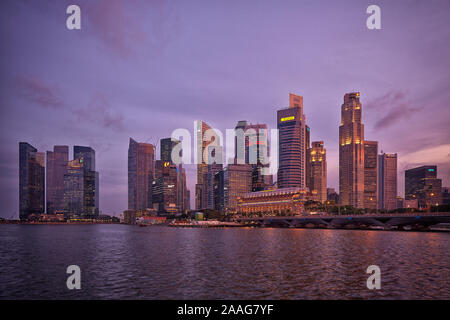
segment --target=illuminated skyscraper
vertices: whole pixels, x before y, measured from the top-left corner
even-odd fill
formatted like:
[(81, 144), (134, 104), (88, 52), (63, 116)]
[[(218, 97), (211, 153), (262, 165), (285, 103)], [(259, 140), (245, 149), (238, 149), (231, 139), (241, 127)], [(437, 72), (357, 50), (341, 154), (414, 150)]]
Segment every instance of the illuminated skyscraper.
[(344, 102), (341, 107), (341, 124), (339, 128), (339, 195), (341, 205), (351, 205), (360, 208), (364, 208), (364, 126), (362, 123), (362, 105), (360, 102), (360, 92), (346, 93), (344, 97)]
[(39, 214), (44, 213), (45, 207), (45, 174), (44, 153), (38, 152), (36, 148), (25, 142), (20, 142), (19, 145), (19, 218), (22, 220), (26, 220), (30, 214)]
[[(179, 143), (181, 143), (182, 142), (178, 140), (173, 138), (165, 138), (160, 140), (160, 150), (161, 160), (165, 162), (172, 162), (172, 151), (175, 146)], [(181, 157), (182, 155), (183, 154), (178, 155)]]
[(312, 142), (312, 145), (308, 152), (309, 153), (308, 158), (310, 159), (309, 172), (310, 175), (309, 180), (310, 185), (309, 188), (312, 193), (317, 195), (317, 200), (324, 203), (327, 199), (327, 173), (326, 150), (324, 147), (323, 141)]
[(397, 208), (397, 154), (389, 154), (383, 153), (378, 156), (378, 164), (379, 168), (378, 173), (378, 186), (379, 209), (393, 210)]
[(306, 184), (306, 147), (305, 134), (306, 120), (303, 111), (303, 97), (298, 95), (290, 94), (289, 99), (289, 108), (278, 110), (277, 115), (277, 121), (279, 132), (279, 154), (278, 185), (279, 188), (297, 187), (305, 188)]
[(46, 191), (47, 213), (52, 214), (64, 211), (64, 176), (67, 172), (67, 168), (69, 156), (69, 146), (54, 146), (53, 151), (47, 151), (46, 170)]
[[(197, 181), (195, 193), (195, 207), (197, 210), (202, 209), (206, 209), (208, 206), (208, 197), (205, 187), (208, 182), (203, 180), (207, 179), (208, 169), (208, 164), (214, 164), (213, 158), (220, 159), (216, 164), (222, 164), (222, 150), (221, 150), (219, 137), (215, 135), (213, 129), (203, 121), (196, 121), (195, 127), (196, 133), (196, 138), (195, 145), (197, 165)], [(214, 142), (215, 147), (206, 148)]]
[(160, 160), (156, 160), (156, 165), (155, 178), (152, 184), (153, 186), (153, 208), (157, 210), (160, 213), (177, 213), (181, 211), (179, 197), (178, 182), (179, 184), (178, 170), (177, 166), (173, 163)]
[(378, 141), (364, 141), (364, 208), (376, 210), (378, 205), (378, 160)]
[(95, 171), (96, 169), (95, 154), (95, 150), (90, 147), (80, 146), (74, 146), (73, 150), (74, 152), (74, 159), (81, 158), (81, 156), (84, 160), (84, 166), (85, 170), (91, 171)]
[(152, 208), (152, 184), (154, 176), (155, 164), (155, 147), (151, 144), (143, 143), (139, 143), (130, 138), (128, 153), (128, 209), (137, 211)]
[[(230, 164), (223, 171), (223, 200), (224, 202), (223, 207), (225, 211), (232, 212), (236, 212), (237, 208), (238, 199), (246, 194), (246, 193), (251, 192), (252, 186), (252, 168), (250, 165), (242, 164), (238, 165)], [(216, 208), (221, 206), (220, 204), (216, 204)]]

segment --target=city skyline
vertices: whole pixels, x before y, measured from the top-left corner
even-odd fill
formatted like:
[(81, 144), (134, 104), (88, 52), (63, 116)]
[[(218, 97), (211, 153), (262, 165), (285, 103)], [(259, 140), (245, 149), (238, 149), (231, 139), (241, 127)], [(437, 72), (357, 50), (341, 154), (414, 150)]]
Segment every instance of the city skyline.
[[(64, 17), (64, 4), (41, 8), (41, 4), (7, 3), (12, 9), (1, 19), (11, 33), (5, 36), (13, 43), (3, 54), (5, 79), (2, 83), (4, 91), (12, 93), (2, 98), (2, 142), (6, 149), (1, 161), (3, 217), (18, 211), (18, 160), (17, 143), (25, 140), (39, 150), (51, 150), (54, 145), (90, 145), (97, 151), (96, 171), (100, 171), (100, 210), (118, 214), (127, 208), (126, 151), (129, 137), (154, 144), (177, 128), (192, 130), (192, 122), (198, 118), (219, 129), (232, 128), (238, 120), (245, 119), (252, 123), (266, 123), (270, 129), (276, 127), (275, 111), (285, 106), (287, 91), (303, 95), (307, 122), (311, 129), (311, 141), (323, 141), (327, 149), (328, 187), (337, 188), (339, 107), (344, 93), (358, 91), (363, 96), (365, 135), (379, 142), (378, 152), (398, 153), (398, 192), (404, 196), (404, 170), (422, 165), (437, 165), (443, 187), (450, 185), (449, 162), (449, 130), (445, 128), (449, 110), (448, 74), (450, 45), (444, 41), (448, 35), (445, 25), (449, 9), (445, 3), (429, 8), (424, 3), (407, 6), (412, 11), (402, 12), (400, 4), (383, 4), (383, 30), (377, 33), (368, 33), (363, 24), (363, 4), (339, 6), (331, 3), (324, 29), (337, 39), (319, 31), (302, 31), (300, 26), (308, 24), (310, 30), (316, 25), (312, 18), (325, 13), (314, 5), (290, 5), (283, 9), (263, 3), (250, 18), (256, 25), (239, 35), (236, 30), (222, 30), (225, 21), (237, 15), (237, 25), (242, 27), (245, 20), (238, 12), (250, 10), (251, 4), (236, 4), (236, 7), (204, 6), (202, 23), (220, 18), (211, 32), (218, 32), (221, 43), (209, 37), (212, 33), (195, 29), (195, 14), (182, 4), (163, 4), (148, 7), (141, 12), (155, 18), (154, 12), (163, 13), (152, 30), (143, 20), (126, 26), (112, 23), (116, 15), (127, 21), (134, 15), (142, 16), (125, 3), (116, 3), (114, 11), (102, 12), (101, 7), (105, 3), (91, 4), (81, 1), (80, 6), (91, 12), (78, 35), (58, 27), (58, 9)], [(203, 56), (196, 49), (182, 51), (187, 58), (174, 59), (174, 54), (190, 36), (206, 40), (209, 51)], [(279, 42), (266, 26), (257, 23), (262, 18), (276, 18), (276, 23), (284, 32)], [(192, 208), (194, 203), (196, 167), (186, 166)], [(294, 9), (305, 14), (303, 22), (281, 22)], [(126, 36), (134, 30), (146, 40), (140, 45), (127, 43)], [(240, 48), (246, 39), (252, 39), (247, 47), (236, 54), (223, 55), (221, 49), (227, 47)], [(345, 22), (346, 17), (359, 14), (362, 22)], [(314, 66), (326, 71), (326, 75), (318, 75), (309, 65), (311, 60)], [(124, 79), (117, 79), (110, 70), (111, 66), (124, 75)], [(353, 46), (352, 39), (362, 51), (355, 54), (346, 46)], [(410, 62), (402, 60), (402, 51), (410, 49)], [(263, 35), (278, 50), (267, 50)], [(108, 27), (118, 32), (118, 38), (108, 37)], [(356, 73), (345, 71), (350, 64), (361, 70)], [(171, 67), (163, 74), (157, 63)], [(428, 47), (439, 47), (439, 55), (429, 51)], [(44, 48), (51, 48), (47, 58), (43, 59)], [(37, 23), (42, 31), (32, 30)], [(388, 54), (378, 48), (390, 48)], [(19, 50), (23, 59), (16, 60)], [(99, 63), (99, 56), (104, 56), (104, 61)], [(301, 43), (287, 40), (302, 39)], [(265, 78), (260, 70), (264, 66)], [(169, 62), (177, 61), (172, 67)]]

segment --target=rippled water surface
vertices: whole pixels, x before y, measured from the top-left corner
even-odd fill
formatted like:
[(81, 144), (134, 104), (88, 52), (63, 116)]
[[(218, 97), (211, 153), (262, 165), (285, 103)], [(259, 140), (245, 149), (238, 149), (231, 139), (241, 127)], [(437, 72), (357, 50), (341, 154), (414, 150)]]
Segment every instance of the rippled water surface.
[[(450, 299), (450, 233), (390, 232), (347, 230), (263, 229), (180, 229), (165, 227), (151, 227), (143, 228), (125, 225), (0, 225), (0, 299), (233, 299)], [(82, 290), (68, 290), (66, 286), (66, 267), (73, 264), (80, 266)], [(365, 269), (370, 265), (378, 265), (381, 269), (381, 290), (367, 290)]]

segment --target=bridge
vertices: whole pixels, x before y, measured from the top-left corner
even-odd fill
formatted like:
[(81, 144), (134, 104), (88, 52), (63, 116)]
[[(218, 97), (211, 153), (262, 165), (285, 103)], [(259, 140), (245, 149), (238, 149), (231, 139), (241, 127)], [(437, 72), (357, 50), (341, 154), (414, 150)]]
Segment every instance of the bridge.
[(235, 219), (236, 221), (250, 226), (265, 227), (316, 228), (366, 228), (390, 230), (391, 229), (406, 230), (410, 228), (416, 230), (425, 230), (432, 226), (442, 223), (450, 223), (450, 213), (413, 213), (403, 214), (399, 213), (389, 214), (375, 214), (353, 215), (330, 215), (325, 213), (321, 214), (317, 214), (296, 216), (275, 216), (253, 217), (240, 217)]

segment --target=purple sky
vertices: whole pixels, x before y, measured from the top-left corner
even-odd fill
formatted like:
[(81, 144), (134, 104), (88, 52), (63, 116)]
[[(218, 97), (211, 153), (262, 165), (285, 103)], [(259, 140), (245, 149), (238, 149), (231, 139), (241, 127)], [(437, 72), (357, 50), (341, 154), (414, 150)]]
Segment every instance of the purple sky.
[[(288, 106), (288, 92), (304, 95), (304, 112), (314, 140), (324, 140), (328, 159), (328, 186), (338, 188), (338, 127), (340, 123), (340, 108), (345, 92), (361, 91), (366, 140), (379, 140), (380, 150), (399, 155), (399, 194), (404, 192), (404, 169), (424, 164), (436, 164), (444, 185), (450, 185), (450, 50), (450, 1), (306, 1), (162, 1), (81, 1), (0, 1), (1, 40), (1, 123), (0, 184), (1, 216), (8, 217), (18, 210), (18, 141), (27, 141), (43, 152), (58, 144), (70, 145), (71, 151), (74, 144), (92, 146), (97, 152), (97, 169), (100, 173), (100, 209), (105, 213), (119, 215), (127, 206), (127, 152), (129, 136), (139, 141), (155, 143), (161, 138), (168, 137), (175, 128), (185, 128), (192, 132), (194, 120), (199, 119), (219, 129), (233, 128), (238, 120), (265, 123), (271, 128), (276, 128), (276, 109)], [(366, 9), (371, 3), (381, 6), (382, 30), (367, 30), (366, 25)], [(81, 30), (66, 30), (66, 7), (78, 3), (82, 12)], [(188, 186), (194, 195), (195, 166), (188, 167)]]

